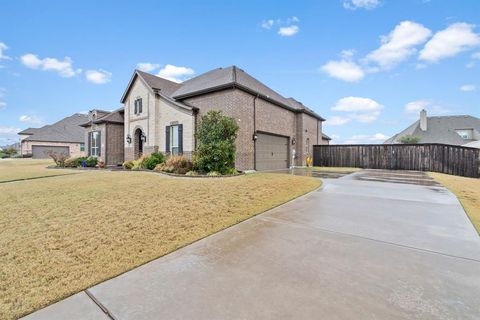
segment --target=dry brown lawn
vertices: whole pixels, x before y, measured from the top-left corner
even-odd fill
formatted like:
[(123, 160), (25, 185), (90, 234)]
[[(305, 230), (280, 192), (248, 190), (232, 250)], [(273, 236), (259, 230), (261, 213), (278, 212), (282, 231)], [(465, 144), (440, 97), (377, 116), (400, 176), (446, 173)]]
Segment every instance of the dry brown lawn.
[(462, 204), (465, 210), (476, 229), (480, 233), (480, 179), (462, 177), (438, 173), (429, 173), (431, 176), (447, 188), (457, 196)]
[(351, 173), (356, 172), (362, 170), (361, 168), (347, 167), (313, 167), (313, 170), (316, 171), (330, 172), (347, 173)]
[(19, 317), (115, 276), (211, 234), (315, 189), (322, 183), (314, 178), (264, 173), (229, 178), (201, 179), (173, 178), (145, 172), (121, 172), (95, 171), (72, 175), (0, 184), (0, 201), (2, 208), (0, 215), (0, 319)]
[(65, 170), (47, 169), (48, 166), (54, 165), (53, 160), (35, 159), (0, 159), (0, 183), (8, 181), (28, 179), (41, 177), (54, 176), (76, 173), (79, 173), (79, 171), (69, 170)]

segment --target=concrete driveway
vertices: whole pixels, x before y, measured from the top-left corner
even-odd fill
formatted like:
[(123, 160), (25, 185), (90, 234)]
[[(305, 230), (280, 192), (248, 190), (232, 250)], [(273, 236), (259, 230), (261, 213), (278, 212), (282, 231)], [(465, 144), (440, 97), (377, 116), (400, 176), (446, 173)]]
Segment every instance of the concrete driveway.
[(480, 239), (456, 198), (449, 192), (421, 174), (404, 173), (398, 177), (373, 171), (364, 171), (337, 179), (325, 179), (324, 188), (191, 245), (30, 315), (28, 319), (305, 319), (480, 319)]

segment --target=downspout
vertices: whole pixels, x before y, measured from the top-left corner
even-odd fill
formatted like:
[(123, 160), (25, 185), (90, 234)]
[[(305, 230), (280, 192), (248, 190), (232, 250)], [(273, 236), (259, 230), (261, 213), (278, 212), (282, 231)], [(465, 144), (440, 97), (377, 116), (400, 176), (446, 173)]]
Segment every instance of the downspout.
[(105, 166), (109, 165), (108, 164), (107, 155), (108, 154), (107, 150), (108, 142), (107, 144), (108, 138), (108, 122), (105, 122), (105, 153), (104, 157), (105, 161), (103, 162), (105, 162)]
[[(259, 96), (259, 93), (257, 93), (253, 100), (253, 133), (252, 138), (256, 136), (256, 101)], [(254, 170), (256, 170), (256, 142), (257, 138), (253, 139), (254, 143)]]

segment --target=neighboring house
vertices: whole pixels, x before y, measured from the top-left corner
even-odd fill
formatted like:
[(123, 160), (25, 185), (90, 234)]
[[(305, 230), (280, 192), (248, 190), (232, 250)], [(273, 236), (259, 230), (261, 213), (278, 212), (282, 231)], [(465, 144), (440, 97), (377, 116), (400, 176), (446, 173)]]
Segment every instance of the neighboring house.
[(386, 144), (393, 144), (400, 143), (403, 136), (414, 136), (420, 139), (419, 143), (438, 143), (454, 145), (467, 145), (472, 146), (472, 143), (480, 141), (480, 119), (475, 117), (466, 115), (454, 116), (439, 116), (427, 117), (427, 112), (423, 109), (420, 113), (420, 119), (404, 130), (384, 142)]
[(33, 158), (48, 158), (47, 152), (51, 151), (59, 153), (65, 153), (72, 157), (76, 157), (85, 155), (84, 134), (84, 130), (80, 125), (86, 122), (88, 118), (85, 114), (77, 114), (65, 118), (51, 125), (47, 125), (40, 128), (29, 128), (19, 132), (21, 143), (21, 155), (32, 155)]
[[(190, 157), (196, 146), (195, 134), (196, 128), (202, 116), (210, 110), (221, 110), (224, 115), (232, 117), (237, 121), (239, 128), (236, 143), (237, 152), (235, 167), (241, 170), (254, 169), (258, 170), (279, 169), (304, 165), (307, 156), (312, 154), (314, 145), (327, 143), (329, 138), (322, 135), (322, 126), (323, 118), (293, 98), (285, 98), (236, 66), (218, 68), (181, 83), (177, 83), (140, 71), (135, 71), (121, 99), (124, 106), (124, 152), (125, 160), (137, 159), (141, 154), (159, 151), (168, 154), (183, 154)], [(111, 157), (107, 148), (105, 158)]]
[(94, 109), (88, 113), (88, 122), (81, 125), (85, 128), (85, 143), (88, 156), (95, 156), (104, 161), (106, 165), (118, 165), (123, 163), (124, 159), (124, 110), (123, 107), (112, 112)]
[(330, 137), (325, 134), (322, 133), (322, 138), (320, 143), (318, 144), (323, 145), (329, 145), (331, 140), (333, 140)]

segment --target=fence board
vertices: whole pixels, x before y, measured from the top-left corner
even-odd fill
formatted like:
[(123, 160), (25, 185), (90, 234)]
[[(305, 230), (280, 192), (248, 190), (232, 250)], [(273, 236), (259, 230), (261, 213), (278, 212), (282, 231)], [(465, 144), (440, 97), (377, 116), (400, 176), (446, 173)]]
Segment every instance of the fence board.
[(480, 149), (459, 146), (440, 144), (393, 144), (387, 145), (317, 145), (313, 146), (313, 163), (315, 166), (338, 167), (356, 167), (374, 169), (409, 170), (430, 171), (477, 178), (480, 177)]

